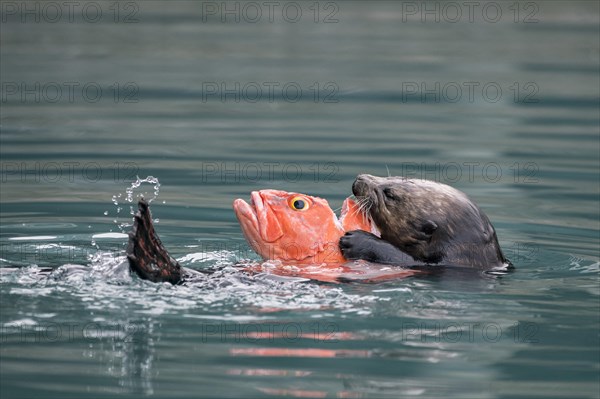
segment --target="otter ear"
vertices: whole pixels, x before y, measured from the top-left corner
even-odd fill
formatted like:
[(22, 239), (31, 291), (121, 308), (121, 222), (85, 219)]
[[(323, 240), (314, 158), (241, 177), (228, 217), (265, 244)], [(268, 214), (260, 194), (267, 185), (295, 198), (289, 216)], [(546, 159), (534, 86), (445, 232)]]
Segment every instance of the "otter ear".
[(432, 235), (438, 227), (436, 223), (430, 220), (428, 220), (424, 222), (421, 227), (421, 231), (427, 235)]

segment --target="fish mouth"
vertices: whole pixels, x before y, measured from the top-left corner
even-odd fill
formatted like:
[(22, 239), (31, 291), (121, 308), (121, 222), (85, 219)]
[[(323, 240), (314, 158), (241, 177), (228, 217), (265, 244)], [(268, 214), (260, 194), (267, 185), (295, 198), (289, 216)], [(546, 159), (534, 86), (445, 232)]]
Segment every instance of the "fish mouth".
[(250, 203), (249, 203), (242, 199), (236, 199), (233, 203), (233, 207), (234, 211), (242, 229), (242, 231), (248, 242), (252, 243), (256, 241), (256, 239), (260, 237), (260, 233), (257, 213), (255, 205), (254, 196), (256, 192), (252, 192), (251, 195)]
[(255, 210), (253, 206), (242, 199), (236, 199), (233, 204), (233, 209), (245, 235), (248, 237), (248, 233), (253, 232), (252, 236), (258, 235), (258, 222)]
[(265, 203), (259, 191), (252, 191), (249, 203), (241, 199), (236, 199), (233, 204), (234, 211), (237, 217), (243, 232), (247, 239), (256, 250), (255, 246), (261, 243), (271, 243), (279, 239), (283, 234), (272, 212)]

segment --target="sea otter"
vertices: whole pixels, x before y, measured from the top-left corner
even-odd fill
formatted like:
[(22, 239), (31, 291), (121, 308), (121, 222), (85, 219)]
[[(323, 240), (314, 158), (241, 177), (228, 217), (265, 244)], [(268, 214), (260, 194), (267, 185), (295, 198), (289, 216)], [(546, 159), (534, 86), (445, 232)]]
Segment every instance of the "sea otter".
[(459, 266), (485, 270), (512, 267), (501, 251), (495, 231), (487, 216), (464, 193), (447, 185), (431, 181), (411, 179), (400, 177), (378, 177), (362, 173), (355, 180), (352, 187), (353, 193), (369, 214), (381, 233), (380, 238), (365, 231), (356, 230), (346, 233), (340, 240), (340, 248), (346, 259), (361, 259), (378, 263), (393, 264), (401, 266), (428, 266), (432, 265)]

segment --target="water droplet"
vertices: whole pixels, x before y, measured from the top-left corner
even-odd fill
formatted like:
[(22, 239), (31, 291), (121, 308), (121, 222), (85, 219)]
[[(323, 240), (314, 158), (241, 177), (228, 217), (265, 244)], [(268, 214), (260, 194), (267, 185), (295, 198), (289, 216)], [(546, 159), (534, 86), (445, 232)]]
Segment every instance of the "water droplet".
[(106, 216), (107, 216), (109, 212), (107, 211), (106, 210), (103, 214)]
[[(131, 182), (130, 186), (126, 188), (124, 193), (118, 193), (112, 196), (112, 201), (116, 208), (116, 216), (119, 217), (123, 208), (119, 206), (119, 199), (124, 198), (124, 200), (130, 203), (137, 202), (138, 199), (144, 197), (149, 204), (158, 197), (160, 185), (158, 178), (152, 176), (148, 176), (145, 178), (136, 177), (136, 181)], [(148, 183), (152, 184), (154, 197), (147, 191), (136, 192), (136, 189), (140, 187), (144, 183)], [(120, 231), (124, 233), (124, 228), (131, 227), (131, 220), (129, 220), (129, 225), (127, 222), (121, 223), (115, 218), (113, 221)], [(129, 211), (130, 215), (135, 215), (138, 207), (130, 206)], [(103, 214), (108, 215), (108, 210)]]

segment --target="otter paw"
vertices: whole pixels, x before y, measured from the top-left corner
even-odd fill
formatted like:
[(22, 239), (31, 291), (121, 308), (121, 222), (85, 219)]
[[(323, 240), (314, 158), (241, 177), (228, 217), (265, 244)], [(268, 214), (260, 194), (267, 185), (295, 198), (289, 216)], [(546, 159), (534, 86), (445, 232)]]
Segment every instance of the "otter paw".
[(341, 252), (346, 259), (351, 260), (368, 259), (373, 251), (373, 239), (377, 240), (378, 237), (368, 232), (360, 230), (356, 230), (345, 233), (345, 235), (340, 238), (339, 245)]

